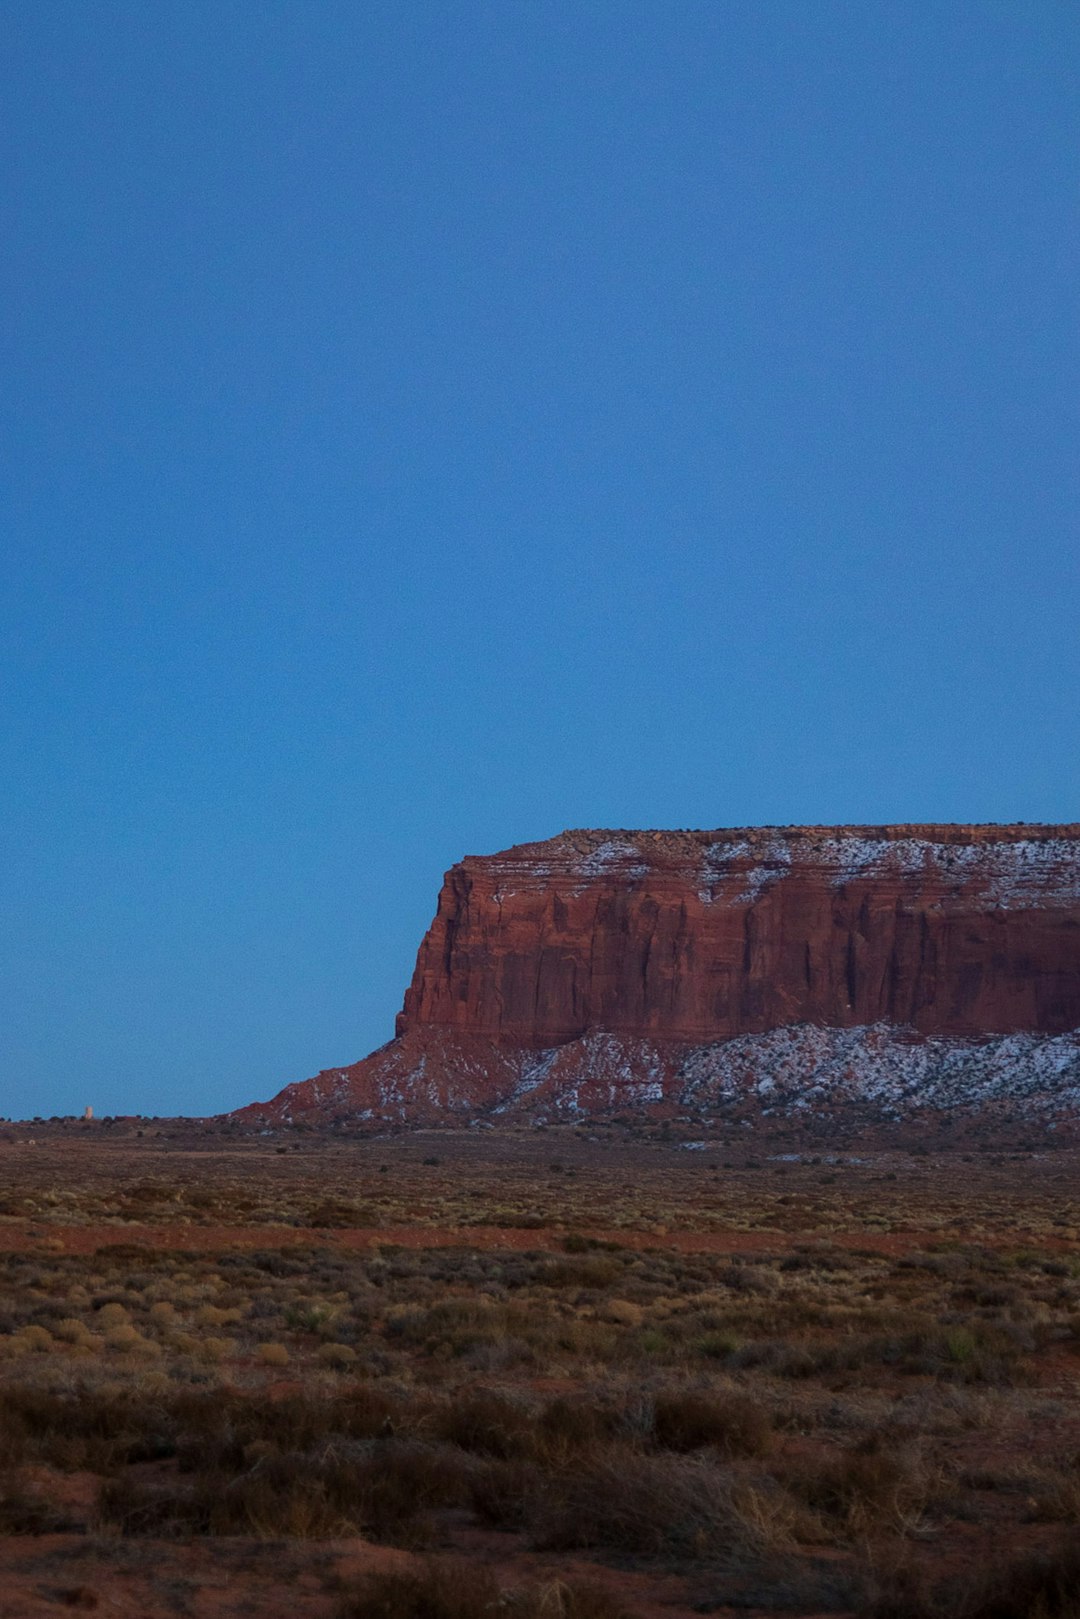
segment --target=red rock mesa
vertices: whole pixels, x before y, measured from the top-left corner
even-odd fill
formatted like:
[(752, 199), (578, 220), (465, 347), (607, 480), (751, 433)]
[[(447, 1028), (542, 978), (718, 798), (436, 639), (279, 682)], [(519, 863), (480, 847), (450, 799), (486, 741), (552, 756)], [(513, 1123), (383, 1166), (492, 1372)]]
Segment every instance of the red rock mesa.
[(731, 1088), (772, 1083), (791, 1105), (822, 1084), (865, 1090), (875, 1060), (919, 1074), (894, 1073), (881, 1105), (894, 1107), (899, 1086), (945, 1106), (988, 1084), (987, 1063), (1031, 1074), (1051, 1065), (1056, 1098), (1074, 1083), (1080, 1103), (1080, 1023), (1080, 825), (757, 828), (720, 831), (576, 831), (486, 857), (468, 857), (448, 872), (397, 1023), (397, 1040), (351, 1068), (331, 1071), (245, 1114), (276, 1120), (316, 1113), (434, 1119), (487, 1112), (570, 1115), (630, 1105), (672, 1108), (715, 1105)]

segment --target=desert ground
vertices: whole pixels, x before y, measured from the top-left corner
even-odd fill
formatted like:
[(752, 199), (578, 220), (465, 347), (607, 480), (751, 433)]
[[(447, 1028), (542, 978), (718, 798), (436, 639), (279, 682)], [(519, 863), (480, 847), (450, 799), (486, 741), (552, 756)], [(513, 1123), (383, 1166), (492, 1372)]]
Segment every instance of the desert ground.
[(689, 1614), (1064, 1619), (1080, 1609), (1080, 1150), (1058, 1139), (844, 1140), (840, 1147), (736, 1126), (714, 1135), (616, 1125), (354, 1136), (345, 1131), (244, 1133), (225, 1122), (66, 1120), (0, 1127), (0, 1619), (37, 1619), (69, 1609), (126, 1618), (469, 1619), (498, 1610), (527, 1619), (686, 1619)]

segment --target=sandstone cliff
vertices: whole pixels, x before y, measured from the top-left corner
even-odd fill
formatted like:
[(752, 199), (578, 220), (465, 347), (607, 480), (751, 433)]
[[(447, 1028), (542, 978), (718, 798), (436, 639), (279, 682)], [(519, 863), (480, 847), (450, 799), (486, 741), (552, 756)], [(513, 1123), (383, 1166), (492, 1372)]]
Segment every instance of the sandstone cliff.
[(597, 1028), (699, 1043), (803, 1021), (841, 1027), (889, 1021), (929, 1034), (981, 1034), (1025, 1029), (1057, 1033), (1080, 1025), (1080, 827), (919, 827), (748, 830), (733, 832), (577, 832), (489, 857), (465, 859), (448, 873), (398, 1024), (398, 1034), (430, 1024), (483, 1035), (502, 1045), (554, 1046)]
[[(448, 872), (391, 1044), (357, 1065), (290, 1089), (261, 1112), (283, 1118), (305, 1110), (433, 1119), (494, 1109), (595, 1111), (626, 1105), (710, 1105), (739, 1072), (744, 1090), (781, 1064), (791, 1099), (843, 1070), (857, 1087), (887, 1046), (896, 1095), (918, 1089), (955, 1096), (961, 1068), (977, 1091), (978, 1077), (962, 1055), (1020, 1077), (1047, 1064), (1035, 1055), (1061, 1035), (1051, 1066), (1057, 1091), (1080, 1077), (1080, 914), (1080, 826), (1017, 825), (743, 829), (713, 832), (577, 831), (487, 857), (469, 857)], [(845, 1048), (828, 1031), (855, 1031)], [(791, 1048), (791, 1029), (809, 1031)]]

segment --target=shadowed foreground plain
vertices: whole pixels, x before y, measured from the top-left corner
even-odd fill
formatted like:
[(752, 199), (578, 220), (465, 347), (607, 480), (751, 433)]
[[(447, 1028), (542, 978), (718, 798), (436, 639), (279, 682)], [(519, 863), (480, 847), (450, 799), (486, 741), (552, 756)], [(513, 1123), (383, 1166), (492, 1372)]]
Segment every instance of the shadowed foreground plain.
[(492, 1610), (593, 1619), (697, 1612), (887, 1616), (1075, 1614), (1080, 1496), (1080, 1158), (1071, 1148), (1014, 1151), (901, 1149), (779, 1161), (767, 1149), (631, 1138), (624, 1130), (436, 1134), (345, 1140), (305, 1132), (245, 1138), (226, 1126), (142, 1121), (9, 1127), (0, 1141), (0, 1612), (13, 1619), (81, 1609), (144, 1618), (245, 1614), (340, 1619), (367, 1614), (464, 1619)]

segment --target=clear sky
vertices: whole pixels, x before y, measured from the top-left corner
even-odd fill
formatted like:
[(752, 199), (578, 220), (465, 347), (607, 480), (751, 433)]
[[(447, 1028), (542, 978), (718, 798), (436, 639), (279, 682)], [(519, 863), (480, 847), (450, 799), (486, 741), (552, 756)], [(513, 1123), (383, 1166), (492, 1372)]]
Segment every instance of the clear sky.
[(444, 870), (456, 859), (574, 827), (1080, 818), (1077, 274), (1080, 17), (1065, 0), (487, 0), (23, 0), (0, 19), (3, 105), (0, 997), (0, 1114), (213, 1112), (362, 1055), (388, 1037)]

